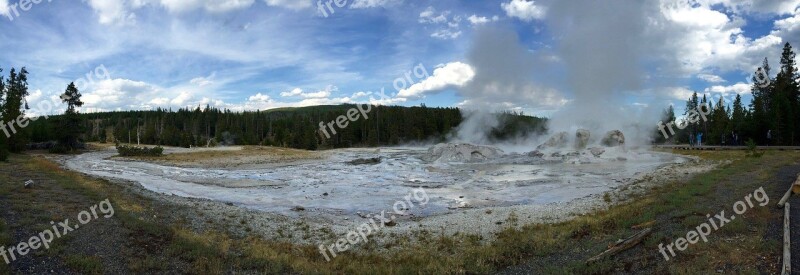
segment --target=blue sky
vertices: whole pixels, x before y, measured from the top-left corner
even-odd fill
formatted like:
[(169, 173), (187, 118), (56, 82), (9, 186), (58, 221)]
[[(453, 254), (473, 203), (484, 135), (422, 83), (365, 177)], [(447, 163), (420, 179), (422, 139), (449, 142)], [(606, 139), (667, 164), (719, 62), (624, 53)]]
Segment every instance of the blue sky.
[[(452, 106), (483, 109), (511, 109), (544, 116), (610, 96), (615, 104), (655, 110), (674, 103), (680, 110), (691, 91), (714, 93), (729, 99), (738, 93), (749, 99), (749, 77), (766, 56), (776, 72), (782, 43), (800, 44), (800, 0), (775, 1), (759, 0), (701, 0), (623, 1), (537, 1), (515, 0), (481, 1), (455, 0), (423, 1), (399, 0), (348, 0), (340, 7), (327, 1), (285, 0), (43, 0), (39, 3), (16, 0), (0, 0), (0, 66), (5, 68), (26, 66), (30, 72), (31, 105), (55, 99), (71, 81), (78, 81), (86, 103), (84, 111), (98, 111), (164, 108), (209, 105), (237, 110), (363, 102), (404, 105)], [(47, 112), (34, 108), (32, 115)]]

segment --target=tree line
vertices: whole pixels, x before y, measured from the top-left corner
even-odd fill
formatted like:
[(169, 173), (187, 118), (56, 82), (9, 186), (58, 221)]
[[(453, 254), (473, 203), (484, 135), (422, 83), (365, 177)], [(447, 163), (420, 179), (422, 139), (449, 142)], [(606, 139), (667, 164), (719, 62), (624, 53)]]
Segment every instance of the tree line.
[[(10, 152), (20, 152), (25, 149), (28, 138), (27, 133), (21, 129), (20, 124), (26, 124), (18, 122), (19, 118), (24, 118), (25, 114), (25, 110), (30, 109), (25, 98), (29, 95), (27, 78), (28, 72), (24, 67), (18, 71), (14, 68), (10, 69), (8, 78), (0, 74), (0, 124), (0, 130), (0, 160), (6, 160)], [(0, 72), (4, 71), (0, 67)]]
[[(742, 145), (749, 141), (763, 145), (782, 145), (791, 146), (800, 145), (800, 88), (794, 50), (790, 44), (786, 42), (782, 51), (779, 70), (775, 78), (771, 77), (771, 68), (766, 58), (753, 76), (751, 90), (753, 99), (747, 107), (743, 104), (741, 96), (737, 94), (731, 105), (727, 104), (721, 97), (715, 102), (704, 94), (699, 99), (697, 91), (687, 100), (685, 116), (690, 117), (693, 111), (701, 110), (709, 115), (697, 117), (688, 121), (676, 121), (682, 127), (673, 127), (675, 134), (664, 137), (662, 129), (657, 130), (656, 143), (695, 143), (698, 135), (702, 135), (703, 145)], [(670, 105), (662, 114), (662, 121), (667, 122), (676, 120), (674, 108)]]
[[(100, 142), (111, 142), (188, 147), (200, 147), (220, 145), (261, 145), (312, 150), (355, 147), (396, 145), (417, 142), (441, 142), (446, 140), (463, 119), (461, 112), (458, 108), (428, 107), (424, 105), (412, 107), (392, 106), (372, 106), (367, 119), (360, 119), (349, 123), (346, 128), (336, 129), (337, 133), (329, 138), (322, 134), (319, 126), (320, 122), (329, 123), (357, 105), (345, 104), (343, 105), (272, 109), (274, 110), (234, 112), (209, 106), (193, 108), (182, 108), (175, 111), (160, 108), (152, 111), (127, 111), (80, 114), (79, 125), (70, 127), (83, 131), (79, 135), (83, 141)], [(498, 115), (504, 123), (499, 127), (491, 130), (492, 137), (500, 139), (525, 135), (533, 131), (544, 131), (545, 119), (526, 116), (521, 113), (506, 112)], [(41, 120), (33, 123), (27, 128), (34, 142), (59, 141), (58, 135), (64, 128), (50, 122)], [(63, 120), (65, 116), (55, 116), (55, 121)]]

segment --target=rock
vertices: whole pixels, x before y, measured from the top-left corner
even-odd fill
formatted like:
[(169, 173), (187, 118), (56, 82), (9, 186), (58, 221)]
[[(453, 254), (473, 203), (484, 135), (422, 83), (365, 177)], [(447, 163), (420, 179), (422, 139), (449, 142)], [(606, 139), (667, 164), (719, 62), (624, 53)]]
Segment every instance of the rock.
[(385, 223), (385, 225), (389, 227), (393, 227), (397, 225), (397, 224), (394, 220), (390, 220), (390, 221)]
[(544, 153), (541, 152), (537, 150), (530, 152), (526, 154), (529, 157), (535, 157), (540, 158), (544, 156)]
[(33, 187), (34, 182), (33, 180), (29, 180), (24, 183), (24, 188), (29, 189)]
[(558, 152), (555, 152), (551, 154), (551, 157), (555, 158), (559, 158), (562, 157), (562, 154)]
[(475, 145), (466, 143), (448, 143), (446, 144), (439, 144), (430, 148), (428, 151), (427, 157), (429, 161), (438, 162), (481, 162), (487, 160), (496, 158), (504, 154), (504, 152), (496, 147)]
[(623, 133), (621, 131), (617, 130), (607, 132), (601, 142), (604, 146), (610, 147), (623, 146), (625, 143), (625, 137)]
[(381, 163), (382, 160), (381, 157), (377, 157), (375, 158), (357, 159), (352, 161), (346, 162), (347, 164), (352, 165), (373, 165)]
[(292, 211), (305, 211), (306, 209), (304, 207), (300, 206), (296, 206), (292, 208)]
[(329, 193), (325, 192), (324, 194), (323, 192), (323, 196), (329, 196)]
[(567, 132), (560, 132), (550, 137), (546, 142), (542, 144), (537, 147), (537, 150), (539, 150), (547, 148), (561, 148), (566, 146), (567, 144), (567, 136), (568, 136)]
[(600, 147), (596, 147), (589, 149), (590, 153), (594, 156), (596, 157), (600, 157), (604, 152), (605, 154), (605, 149)]
[(591, 134), (588, 130), (584, 129), (580, 129), (576, 131), (575, 149), (580, 150), (586, 148), (589, 143), (590, 138)]

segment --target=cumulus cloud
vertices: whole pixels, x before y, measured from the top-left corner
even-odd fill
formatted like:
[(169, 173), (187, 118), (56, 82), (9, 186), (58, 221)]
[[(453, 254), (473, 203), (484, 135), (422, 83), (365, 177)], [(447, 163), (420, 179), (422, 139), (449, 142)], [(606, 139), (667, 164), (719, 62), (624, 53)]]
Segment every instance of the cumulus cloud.
[(484, 17), (480, 17), (474, 14), (467, 18), (469, 22), (473, 25), (478, 25), (485, 24), (490, 22), (494, 22), (499, 20), (499, 16), (494, 16), (491, 18)]
[(451, 87), (462, 87), (474, 78), (475, 73), (471, 66), (467, 64), (459, 62), (453, 62), (445, 65), (434, 70), (433, 75), (409, 87), (398, 92), (398, 97), (405, 98), (418, 98), (423, 96), (428, 93), (435, 92)]
[(705, 93), (718, 93), (724, 96), (734, 96), (737, 94), (745, 94), (751, 92), (751, 85), (744, 83), (740, 82), (733, 85), (727, 86), (716, 85), (705, 89)]
[(506, 12), (507, 16), (517, 18), (524, 21), (530, 22), (530, 21), (543, 19), (546, 15), (546, 8), (536, 5), (535, 1), (523, 0), (513, 0), (507, 3), (501, 3), (501, 8)]

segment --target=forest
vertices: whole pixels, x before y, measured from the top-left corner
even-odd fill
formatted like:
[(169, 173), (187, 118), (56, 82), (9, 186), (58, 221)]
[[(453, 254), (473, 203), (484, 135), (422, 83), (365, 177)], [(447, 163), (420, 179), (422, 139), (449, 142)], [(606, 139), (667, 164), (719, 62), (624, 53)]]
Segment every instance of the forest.
[(724, 98), (710, 99), (704, 94), (700, 97), (696, 91), (686, 103), (686, 111), (683, 115), (688, 116), (691, 111), (702, 107), (705, 112), (710, 112), (706, 119), (699, 119), (694, 123), (677, 120), (673, 105), (669, 106), (663, 113), (662, 122), (675, 121), (684, 128), (673, 127), (676, 133), (665, 138), (660, 129), (656, 135), (656, 143), (694, 143), (697, 136), (702, 134), (703, 145), (744, 145), (751, 141), (756, 144), (763, 145), (780, 145), (791, 146), (800, 145), (800, 87), (798, 83), (798, 74), (795, 54), (791, 45), (786, 42), (781, 53), (780, 67), (775, 77), (771, 77), (772, 69), (766, 57), (753, 76), (751, 91), (753, 99), (748, 105), (743, 104), (741, 95), (737, 94), (732, 103), (725, 102)]
[[(344, 105), (285, 108), (262, 111), (233, 112), (208, 106), (202, 108), (171, 110), (158, 109), (153, 111), (134, 111), (80, 114), (81, 140), (93, 142), (112, 142), (189, 147), (223, 145), (258, 145), (297, 148), (310, 150), (367, 146), (395, 145), (418, 142), (440, 142), (445, 140), (461, 122), (463, 118), (460, 110), (456, 108), (430, 108), (423, 105), (418, 107), (384, 106), (373, 106), (368, 119), (356, 120), (343, 129), (337, 129), (337, 134), (327, 138), (320, 133), (319, 123), (331, 121), (344, 114), (356, 105)], [(504, 123), (492, 132), (493, 137), (498, 140), (543, 131), (546, 120), (517, 113), (509, 112), (497, 114)], [(45, 120), (31, 122), (27, 129), (32, 142), (45, 142), (58, 139), (58, 124)], [(54, 121), (63, 120), (62, 115), (50, 118)]]

